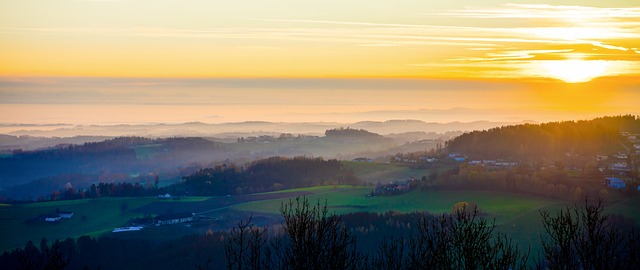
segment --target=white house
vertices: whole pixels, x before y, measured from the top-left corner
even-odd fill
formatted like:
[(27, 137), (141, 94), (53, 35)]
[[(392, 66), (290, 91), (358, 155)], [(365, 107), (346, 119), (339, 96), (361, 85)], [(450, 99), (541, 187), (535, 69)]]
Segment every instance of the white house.
[(193, 213), (176, 213), (172, 214), (167, 214), (156, 217), (156, 226), (172, 224), (176, 224), (188, 222), (193, 221), (195, 214)]

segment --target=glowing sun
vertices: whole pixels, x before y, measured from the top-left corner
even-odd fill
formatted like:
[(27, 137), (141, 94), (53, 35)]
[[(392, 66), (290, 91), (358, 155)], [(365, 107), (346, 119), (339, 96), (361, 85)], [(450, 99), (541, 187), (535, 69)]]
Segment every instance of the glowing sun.
[(609, 65), (608, 61), (598, 60), (551, 60), (542, 62), (542, 66), (545, 71), (547, 77), (559, 79), (568, 83), (578, 83), (590, 81), (594, 78), (606, 75), (606, 72)]

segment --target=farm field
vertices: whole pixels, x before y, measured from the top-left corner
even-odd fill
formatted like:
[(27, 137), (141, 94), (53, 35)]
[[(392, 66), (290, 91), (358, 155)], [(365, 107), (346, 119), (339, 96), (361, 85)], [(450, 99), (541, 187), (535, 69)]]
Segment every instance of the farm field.
[[(153, 197), (141, 198), (107, 198), (37, 203), (18, 205), (0, 205), (0, 226), (3, 232), (0, 251), (21, 247), (30, 239), (36, 244), (45, 236), (49, 241), (84, 235), (99, 236), (125, 224), (128, 220), (148, 214), (155, 215), (171, 212), (193, 212), (199, 215), (218, 220), (219, 227), (232, 226), (241, 218), (253, 215), (255, 222), (265, 224), (278, 222), (280, 205), (297, 196), (305, 196), (314, 204), (319, 201), (322, 206), (326, 200), (330, 212), (341, 214), (362, 211), (382, 213), (392, 211), (407, 213), (417, 211), (424, 211), (436, 214), (449, 213), (455, 203), (463, 201), (477, 203), (483, 216), (490, 221), (495, 220), (499, 232), (505, 233), (521, 245), (531, 245), (533, 251), (538, 247), (542, 230), (539, 211), (545, 209), (554, 212), (570, 203), (545, 198), (507, 193), (479, 191), (412, 191), (401, 195), (368, 197), (372, 187), (334, 186), (322, 186), (248, 195), (209, 197), (190, 197), (179, 200), (159, 200)], [(621, 214), (631, 217), (640, 222), (639, 210), (640, 198), (619, 199), (607, 206), (607, 212)], [(208, 228), (187, 229), (182, 225), (168, 228), (154, 228), (142, 233), (130, 234), (137, 237), (164, 238), (176, 237)], [(74, 218), (54, 224), (46, 224), (41, 221), (32, 221), (40, 215), (53, 212), (58, 208), (63, 211), (74, 211)], [(120, 211), (124, 203), (127, 211)]]
[[(326, 190), (321, 193), (312, 194), (307, 196), (313, 204), (319, 201), (322, 206), (326, 200), (329, 211), (339, 214), (362, 211), (384, 213), (390, 211), (401, 212), (405, 213), (419, 211), (425, 211), (434, 214), (443, 214), (450, 213), (453, 205), (458, 202), (473, 202), (477, 204), (481, 212), (482, 217), (490, 222), (495, 221), (497, 231), (505, 234), (523, 247), (530, 246), (533, 254), (539, 250), (541, 236), (543, 232), (540, 211), (545, 209), (553, 214), (564, 207), (574, 205), (573, 203), (541, 197), (509, 193), (484, 191), (422, 191), (418, 190), (395, 196), (382, 196), (366, 197), (372, 190), (367, 187), (343, 187), (330, 191)], [(230, 209), (251, 212), (254, 216), (258, 216), (262, 213), (277, 214), (282, 203), (286, 203), (289, 199), (278, 199), (256, 202), (250, 202), (237, 205)], [(606, 206), (606, 212), (624, 215), (640, 222), (640, 198), (634, 198), (614, 201)]]
[[(152, 198), (102, 198), (98, 199), (91, 199), (21, 204), (0, 206), (0, 228), (2, 228), (2, 240), (0, 246), (0, 251), (24, 246), (27, 241), (31, 240), (37, 245), (42, 237), (46, 237), (50, 241), (57, 239), (64, 239), (68, 237), (78, 237), (84, 235), (96, 236), (109, 231), (116, 227), (120, 226), (130, 219), (140, 215), (129, 211), (121, 211), (122, 205), (126, 203), (126, 208), (131, 209), (146, 205), (158, 199)], [(49, 213), (53, 213), (57, 209), (64, 211), (73, 211), (74, 215), (71, 219), (63, 220), (58, 223), (48, 224), (36, 220), (38, 216)]]
[(426, 169), (414, 169), (389, 163), (366, 162), (344, 161), (343, 163), (347, 169), (351, 169), (358, 178), (374, 184), (379, 180), (389, 181), (390, 180), (404, 180), (411, 178), (419, 179), (423, 176), (428, 176), (432, 170)]

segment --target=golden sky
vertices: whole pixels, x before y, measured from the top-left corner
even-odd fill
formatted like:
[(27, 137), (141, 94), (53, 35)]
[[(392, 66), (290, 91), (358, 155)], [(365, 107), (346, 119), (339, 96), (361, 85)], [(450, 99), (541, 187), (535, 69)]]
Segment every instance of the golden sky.
[[(547, 2), (478, 0), (474, 1), (374, 0), (245, 0), (223, 1), (196, 0), (0, 0), (0, 123), (89, 122), (163, 121), (154, 117), (162, 108), (145, 106), (186, 106), (180, 116), (165, 121), (201, 121), (216, 122), (254, 120), (288, 121), (353, 120), (400, 118), (432, 119), (424, 115), (459, 108), (500, 111), (519, 119), (545, 120), (565, 117), (576, 118), (602, 114), (639, 113), (632, 100), (640, 100), (640, 4), (636, 1), (559, 1)], [(127, 115), (139, 115), (134, 121), (122, 115), (103, 116), (111, 111), (108, 106), (132, 106)], [(501, 113), (483, 115), (476, 118), (496, 119)], [(101, 106), (102, 111), (91, 114), (87, 108)], [(385, 112), (420, 112), (404, 114)]]

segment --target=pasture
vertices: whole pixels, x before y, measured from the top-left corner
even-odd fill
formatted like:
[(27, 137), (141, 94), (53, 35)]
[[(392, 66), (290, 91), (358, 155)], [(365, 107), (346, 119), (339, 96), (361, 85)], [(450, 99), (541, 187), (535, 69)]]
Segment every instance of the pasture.
[[(438, 214), (449, 213), (455, 203), (464, 201), (476, 203), (480, 209), (482, 216), (490, 221), (495, 220), (498, 231), (506, 234), (520, 244), (531, 245), (532, 251), (537, 249), (542, 231), (539, 210), (546, 209), (553, 212), (571, 203), (540, 197), (508, 193), (480, 191), (428, 191), (416, 190), (403, 194), (391, 196), (369, 196), (373, 187), (346, 186), (342, 185), (304, 188), (249, 195), (209, 197), (190, 197), (179, 200), (159, 200), (155, 197), (139, 198), (105, 198), (9, 205), (0, 205), (0, 226), (2, 233), (0, 251), (21, 247), (30, 239), (37, 245), (42, 237), (46, 237), (49, 241), (85, 235), (96, 236), (109, 232), (115, 228), (125, 225), (128, 220), (148, 214), (155, 215), (171, 212), (193, 212), (206, 217), (217, 219), (220, 227), (233, 226), (241, 217), (254, 216), (254, 220), (260, 223), (277, 222), (281, 205), (298, 196), (306, 196), (311, 203), (324, 205), (325, 201), (331, 213), (341, 214), (362, 211), (382, 213), (392, 211), (407, 213), (417, 211), (422, 211)], [(607, 206), (607, 213), (622, 214), (631, 217), (640, 223), (640, 197), (616, 200)], [(138, 237), (165, 238), (177, 237), (203, 228), (189, 229), (175, 227), (173, 228), (156, 228), (134, 235)], [(57, 209), (74, 212), (74, 218), (51, 224), (35, 220), (40, 215), (54, 212)], [(121, 211), (124, 204), (127, 211)]]
[(385, 182), (392, 180), (405, 180), (411, 178), (419, 179), (423, 176), (428, 176), (432, 170), (426, 169), (414, 169), (404, 166), (389, 163), (367, 162), (343, 161), (343, 165), (347, 168), (352, 170), (357, 177), (370, 183), (377, 183), (378, 180)]
[[(84, 235), (96, 236), (109, 231), (125, 223), (130, 219), (140, 215), (129, 211), (121, 212), (121, 208), (126, 202), (126, 209), (136, 208), (156, 200), (155, 198), (101, 198), (99, 199), (90, 199), (19, 204), (4, 206), (0, 206), (0, 226), (2, 233), (0, 251), (24, 246), (27, 241), (31, 240), (37, 245), (42, 237), (46, 237), (50, 241), (57, 239), (64, 239), (68, 237), (78, 237)], [(74, 216), (70, 219), (65, 219), (55, 223), (47, 223), (37, 220), (38, 216), (49, 213), (53, 213), (57, 209), (64, 211), (74, 211)]]

